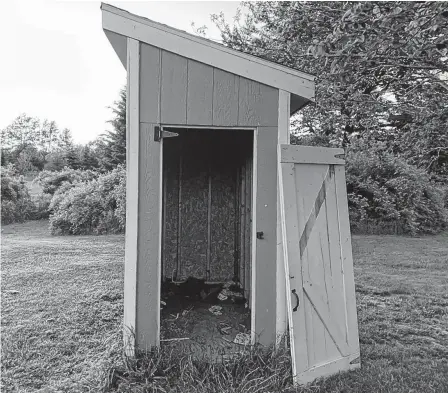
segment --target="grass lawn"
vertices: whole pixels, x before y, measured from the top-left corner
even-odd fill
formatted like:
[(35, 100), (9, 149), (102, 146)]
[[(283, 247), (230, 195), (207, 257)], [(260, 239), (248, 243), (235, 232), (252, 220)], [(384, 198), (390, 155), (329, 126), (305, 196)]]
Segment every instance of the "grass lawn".
[[(119, 235), (103, 236), (55, 237), (49, 235), (46, 221), (4, 226), (2, 234), (1, 298), (2, 326), (2, 392), (99, 392), (105, 381), (102, 371), (108, 368), (113, 353), (118, 351), (121, 345), (120, 328), (123, 310), (122, 299), (124, 237)], [(448, 392), (448, 235), (415, 238), (386, 236), (354, 236), (353, 244), (361, 349), (362, 369), (349, 373), (338, 375), (307, 387), (306, 392), (441, 392)], [(275, 391), (260, 384), (239, 384), (217, 385), (183, 380), (172, 382), (173, 391), (214, 392), (221, 386), (220, 391), (237, 392), (254, 392)], [(141, 381), (140, 386), (128, 384), (120, 391), (137, 392), (151, 392), (151, 382)], [(286, 387), (283, 391), (295, 391)]]

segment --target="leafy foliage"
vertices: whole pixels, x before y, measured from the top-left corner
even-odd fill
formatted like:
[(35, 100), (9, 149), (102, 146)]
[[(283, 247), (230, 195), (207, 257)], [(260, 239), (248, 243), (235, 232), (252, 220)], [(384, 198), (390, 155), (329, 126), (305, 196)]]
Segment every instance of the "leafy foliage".
[(444, 204), (444, 200), (447, 190), (434, 183), (425, 171), (409, 164), (388, 152), (383, 146), (366, 146), (358, 142), (352, 144), (347, 153), (347, 185), (351, 223), (355, 230), (368, 220), (384, 223), (398, 223), (403, 232), (412, 234), (437, 232), (446, 228), (448, 224), (448, 216)]
[(92, 234), (115, 233), (124, 231), (125, 219), (125, 170), (121, 165), (110, 172), (88, 181), (82, 181), (71, 184), (67, 182), (63, 183), (54, 195), (50, 205), (50, 226), (53, 234)]
[[(223, 43), (230, 47), (316, 75), (316, 103), (303, 109), (293, 120), (291, 143), (326, 146), (342, 146), (348, 148), (347, 163), (352, 218), (355, 225), (361, 220), (391, 221), (398, 219), (407, 231), (412, 233), (438, 230), (444, 227), (446, 214), (441, 204), (442, 190), (448, 183), (448, 12), (447, 3), (423, 2), (243, 2), (247, 12), (244, 19), (238, 14), (234, 26), (229, 25), (222, 14), (211, 17), (221, 31)], [(368, 163), (363, 161), (363, 157), (368, 157)]]
[(84, 170), (76, 170), (71, 168), (65, 167), (64, 170), (57, 172), (44, 170), (36, 177), (34, 181), (38, 183), (43, 189), (43, 193), (47, 194), (54, 195), (57, 190), (65, 183), (71, 184), (75, 184), (81, 182), (85, 182), (93, 179), (99, 175), (95, 172), (90, 170), (82, 171)]
[(18, 176), (12, 166), (2, 168), (1, 173), (1, 214), (2, 224), (7, 224), (15, 222), (22, 222), (32, 217), (34, 210), (34, 205), (25, 183), (23, 176)]
[(94, 143), (89, 143), (85, 145), (74, 144), (70, 130), (67, 128), (60, 130), (55, 122), (46, 120), (42, 121), (38, 119), (22, 114), (15, 119), (10, 125), (1, 131), (2, 141), (2, 166), (12, 163), (20, 174), (27, 174), (43, 170), (43, 169), (57, 171), (62, 169), (66, 166), (75, 169), (97, 169), (99, 165)]
[(111, 108), (115, 117), (108, 122), (113, 126), (113, 130), (106, 133), (97, 141), (97, 147), (100, 159), (100, 165), (103, 170), (107, 171), (112, 169), (121, 164), (125, 164), (126, 160), (126, 90), (124, 87), (120, 92), (120, 96), (118, 101), (114, 102), (114, 106)]
[(357, 134), (376, 134), (397, 136), (397, 131), (406, 127), (411, 131), (430, 119), (435, 132), (446, 135), (447, 125), (446, 119), (448, 86), (446, 79), (448, 68), (448, 21), (445, 3), (422, 2), (245, 2), (248, 11), (244, 22), (231, 27), (222, 15), (214, 15), (213, 19), (221, 31), (225, 45), (316, 75), (316, 105), (304, 109), (296, 124), (302, 132), (331, 136), (337, 144), (349, 144), (349, 136)]
[(73, 143), (70, 130), (66, 129), (60, 130), (55, 122), (46, 120), (42, 121), (37, 118), (31, 117), (25, 114), (21, 114), (8, 126), (1, 131), (2, 143), (2, 166), (9, 163), (14, 164), (20, 174), (25, 174), (30, 172), (42, 170), (48, 161), (46, 157), (55, 152), (70, 149)]

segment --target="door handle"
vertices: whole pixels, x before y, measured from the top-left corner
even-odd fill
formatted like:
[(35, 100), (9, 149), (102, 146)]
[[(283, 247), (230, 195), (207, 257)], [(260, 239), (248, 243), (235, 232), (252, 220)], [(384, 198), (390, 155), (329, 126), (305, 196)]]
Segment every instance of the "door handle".
[(293, 308), (293, 312), (296, 312), (300, 304), (300, 300), (298, 295), (295, 289), (293, 289), (292, 292), (295, 296), (296, 298), (296, 302), (297, 302), (295, 307)]
[(261, 232), (257, 232), (256, 235), (257, 239), (264, 239), (264, 232), (260, 231)]

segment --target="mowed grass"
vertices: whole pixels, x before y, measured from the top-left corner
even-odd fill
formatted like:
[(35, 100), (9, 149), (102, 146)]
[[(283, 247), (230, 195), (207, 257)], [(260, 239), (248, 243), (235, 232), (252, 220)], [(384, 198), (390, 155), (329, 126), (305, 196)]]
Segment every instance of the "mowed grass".
[[(284, 363), (276, 366), (267, 365), (246, 377), (225, 365), (211, 366), (189, 362), (182, 363), (175, 357), (163, 356), (158, 365), (142, 362), (136, 364), (120, 362), (124, 241), (124, 236), (53, 237), (49, 235), (47, 221), (3, 226), (2, 239), (2, 392), (69, 392), (98, 392), (102, 390), (129, 392), (171, 391), (188, 392), (294, 392), (289, 385), (287, 357), (265, 358), (255, 362), (245, 357), (246, 374), (267, 360)], [(315, 383), (302, 390), (309, 392), (448, 392), (448, 235), (417, 238), (386, 236), (354, 236), (353, 244), (362, 366), (360, 370), (335, 376)], [(169, 369), (168, 378), (151, 378), (159, 368)], [(107, 378), (104, 370), (114, 370)], [(271, 373), (284, 373), (272, 379)]]
[(58, 237), (49, 235), (47, 221), (31, 221), (26, 223), (4, 226), (2, 234), (2, 283), (1, 287), (2, 335), (2, 392), (33, 392), (44, 387), (54, 387), (56, 391), (76, 392), (88, 391), (89, 381), (97, 379), (102, 360), (106, 358), (109, 350), (120, 339), (117, 335), (123, 314), (122, 298), (124, 243), (123, 235), (102, 236)]

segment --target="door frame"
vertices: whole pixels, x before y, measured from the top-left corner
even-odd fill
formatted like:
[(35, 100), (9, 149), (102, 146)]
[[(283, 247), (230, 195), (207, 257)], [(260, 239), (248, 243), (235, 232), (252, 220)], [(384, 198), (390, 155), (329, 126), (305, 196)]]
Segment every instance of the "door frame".
[[(256, 231), (257, 225), (256, 220), (257, 198), (257, 151), (258, 127), (218, 126), (188, 125), (168, 124), (160, 124), (162, 132), (165, 127), (166, 131), (177, 129), (200, 129), (212, 131), (217, 130), (242, 131), (253, 131), (252, 154), (252, 173), (251, 196), (251, 237), (250, 241), (251, 247), (250, 270), (251, 280), (250, 296), (251, 328), (251, 345), (255, 344), (256, 336), (255, 332), (256, 290), (256, 250), (257, 246), (256, 239)], [(159, 221), (160, 233), (160, 250), (163, 245), (162, 233), (163, 229), (162, 214), (159, 214), (160, 222)], [(162, 184), (164, 175), (163, 166), (163, 138), (161, 138), (161, 168)], [(162, 261), (162, 256), (159, 252), (158, 269), (161, 281)], [(158, 325), (159, 333), (157, 336), (157, 346), (160, 346), (160, 308), (159, 310)], [(161, 289), (159, 286), (159, 299)], [(160, 195), (161, 201), (164, 195)], [(161, 191), (163, 194), (163, 189), (161, 186)]]

